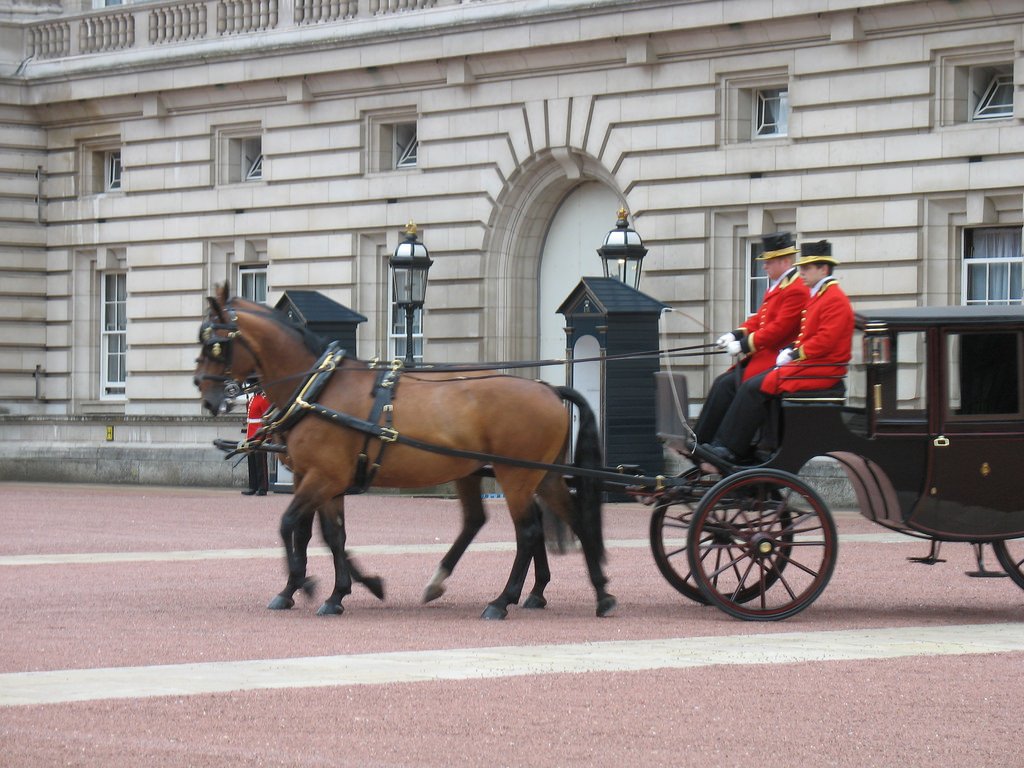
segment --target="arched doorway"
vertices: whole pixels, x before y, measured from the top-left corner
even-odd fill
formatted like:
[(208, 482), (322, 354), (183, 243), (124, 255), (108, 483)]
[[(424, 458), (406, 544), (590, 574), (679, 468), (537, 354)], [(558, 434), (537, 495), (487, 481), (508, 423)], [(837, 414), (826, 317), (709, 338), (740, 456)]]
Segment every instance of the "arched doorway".
[[(617, 209), (622, 205), (620, 195), (601, 182), (585, 182), (572, 190), (559, 205), (551, 221), (544, 239), (537, 279), (538, 303), (539, 352), (542, 359), (564, 358), (566, 349), (563, 316), (556, 311), (583, 276), (601, 275), (603, 271), (597, 251), (603, 243), (606, 233), (615, 226)], [(553, 384), (564, 384), (566, 380), (564, 367), (547, 365), (539, 374), (542, 379)], [(601, 405), (587, 397), (596, 412)], [(577, 370), (577, 389), (582, 389)]]

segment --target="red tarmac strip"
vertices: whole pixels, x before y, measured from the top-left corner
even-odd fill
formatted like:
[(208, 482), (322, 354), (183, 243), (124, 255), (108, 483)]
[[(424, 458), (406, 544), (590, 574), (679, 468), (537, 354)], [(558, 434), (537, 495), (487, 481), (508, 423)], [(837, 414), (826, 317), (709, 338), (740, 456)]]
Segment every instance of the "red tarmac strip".
[[(490, 546), (469, 551), (437, 603), (420, 605), (420, 593), (458, 527), (458, 504), (450, 500), (374, 495), (348, 499), (349, 542), (364, 570), (384, 576), (389, 598), (382, 604), (357, 586), (342, 617), (317, 617), (315, 600), (281, 613), (264, 610), (286, 578), (276, 527), (289, 497), (244, 498), (235, 491), (0, 483), (0, 571), (6, 588), (0, 610), (0, 766), (715, 766), (769, 764), (776, 766), (1023, 766), (1024, 737), (1014, 715), (1024, 664), (1024, 592), (1008, 579), (969, 579), (974, 560), (967, 545), (945, 545), (948, 562), (929, 567), (905, 561), (927, 549), (920, 541), (897, 539), (850, 512), (836, 514), (841, 540), (835, 576), (816, 604), (784, 623), (745, 623), (686, 601), (662, 579), (645, 544), (650, 510), (636, 503), (606, 506), (607, 571), (620, 606), (612, 618), (597, 620), (580, 553), (553, 559), (548, 609), (536, 613), (513, 609), (507, 622), (481, 622), (478, 614), (505, 583), (511, 561), (512, 529), (500, 499), (486, 501), (492, 518), (479, 537)], [(266, 687), (221, 691), (149, 695), (143, 690), (154, 666), (185, 684), (198, 672), (217, 677), (250, 661), (260, 667)], [(13, 691), (62, 673), (67, 687), (51, 687), (52, 704), (21, 704)], [(329, 558), (318, 554), (309, 561), (325, 598), (332, 577)], [(697, 666), (657, 666), (657, 651), (693, 654)], [(492, 671), (532, 652), (531, 668), (499, 677)], [(89, 701), (65, 701), (85, 677), (95, 681)], [(296, 665), (315, 669), (323, 661), (322, 680), (293, 677)], [(407, 666), (392, 672), (383, 655), (398, 652)], [(383, 681), (351, 682), (355, 667)], [(585, 644), (593, 644), (593, 671), (577, 671), (588, 662)], [(800, 658), (783, 653), (789, 642), (806, 649)], [(69, 556), (33, 565), (40, 555)]]

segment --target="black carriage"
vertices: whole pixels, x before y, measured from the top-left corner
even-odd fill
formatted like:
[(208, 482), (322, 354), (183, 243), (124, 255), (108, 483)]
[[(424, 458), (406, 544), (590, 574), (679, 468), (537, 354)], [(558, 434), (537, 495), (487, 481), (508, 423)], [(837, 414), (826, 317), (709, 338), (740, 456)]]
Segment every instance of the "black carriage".
[(650, 497), (655, 504), (650, 526), (651, 546), (660, 571), (679, 592), (696, 601), (713, 604), (735, 617), (751, 620), (778, 620), (794, 615), (812, 603), (826, 586), (836, 563), (837, 537), (832, 515), (819, 494), (798, 474), (810, 461), (824, 457), (839, 463), (854, 490), (862, 515), (884, 527), (931, 541), (931, 553), (922, 561), (936, 560), (940, 542), (968, 542), (975, 546), (980, 571), (984, 571), (982, 547), (989, 543), (1006, 573), (1024, 589), (1024, 541), (1024, 504), (1024, 310), (1019, 307), (975, 307), (873, 309), (857, 313), (853, 358), (844, 387), (783, 397), (758, 442), (756, 466), (734, 466), (695, 447), (670, 406), (685, 399), (685, 388), (662, 373), (659, 413), (660, 438), (693, 458), (695, 467), (668, 481)]

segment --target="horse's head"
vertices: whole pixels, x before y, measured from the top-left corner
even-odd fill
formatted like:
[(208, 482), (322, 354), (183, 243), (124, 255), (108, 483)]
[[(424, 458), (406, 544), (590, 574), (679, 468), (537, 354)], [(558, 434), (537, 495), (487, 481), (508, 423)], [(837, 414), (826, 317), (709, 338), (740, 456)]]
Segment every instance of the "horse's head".
[(230, 410), (233, 399), (241, 393), (241, 384), (256, 371), (257, 362), (250, 346), (242, 340), (237, 317), (228, 294), (228, 284), (217, 287), (216, 296), (208, 297), (209, 309), (201, 324), (198, 339), (202, 349), (197, 361), (193, 380), (200, 392), (204, 407), (214, 415)]

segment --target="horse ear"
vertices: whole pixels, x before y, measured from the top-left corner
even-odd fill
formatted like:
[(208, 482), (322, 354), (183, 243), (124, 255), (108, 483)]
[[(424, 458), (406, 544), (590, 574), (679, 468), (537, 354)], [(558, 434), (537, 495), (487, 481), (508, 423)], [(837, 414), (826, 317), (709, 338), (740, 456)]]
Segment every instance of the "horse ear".
[(217, 290), (218, 297), (222, 305), (226, 305), (230, 297), (230, 293), (229, 282), (225, 281)]
[(219, 319), (222, 319), (222, 315), (221, 304), (216, 296), (208, 296), (207, 300), (213, 315)]

